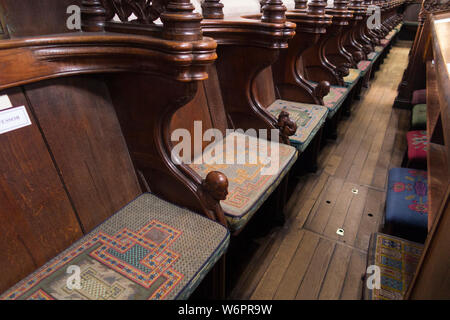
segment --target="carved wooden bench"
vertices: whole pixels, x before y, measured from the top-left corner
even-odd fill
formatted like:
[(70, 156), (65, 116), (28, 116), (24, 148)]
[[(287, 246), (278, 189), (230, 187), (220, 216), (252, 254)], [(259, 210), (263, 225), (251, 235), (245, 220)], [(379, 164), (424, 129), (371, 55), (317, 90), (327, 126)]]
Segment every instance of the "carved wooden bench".
[[(186, 166), (171, 162), (169, 128), (172, 114), (193, 98), (197, 87), (207, 78), (207, 68), (216, 58), (216, 42), (201, 35), (200, 15), (193, 13), (189, 1), (171, 0), (152, 4), (144, 22), (138, 14), (138, 23), (111, 23), (113, 14), (139, 13), (126, 5), (120, 11), (99, 0), (85, 0), (82, 9), (82, 32), (0, 40), (0, 95), (11, 102), (2, 113), (1, 153), (0, 198), (1, 208), (1, 270), (9, 270), (0, 276), (0, 292), (16, 285), (2, 294), (1, 299), (186, 299), (227, 250), (230, 231), (210, 219), (225, 223), (210, 210), (208, 199), (217, 205), (217, 183), (226, 184), (226, 176), (217, 172), (208, 174), (204, 180)], [(222, 264), (213, 269), (220, 281)], [(151, 23), (159, 17), (163, 26)]]

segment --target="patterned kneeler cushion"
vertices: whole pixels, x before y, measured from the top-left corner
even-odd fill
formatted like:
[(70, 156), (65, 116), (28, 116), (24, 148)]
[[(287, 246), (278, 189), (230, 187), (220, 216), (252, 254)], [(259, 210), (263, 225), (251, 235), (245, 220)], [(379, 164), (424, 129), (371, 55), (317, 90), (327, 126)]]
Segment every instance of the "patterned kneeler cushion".
[(368, 71), (370, 66), (372, 62), (367, 60), (363, 60), (359, 62), (357, 66), (358, 69), (361, 70), (362, 74), (363, 77), (367, 72)]
[(326, 119), (328, 111), (327, 107), (318, 105), (298, 103), (282, 100), (277, 100), (266, 109), (277, 119), (281, 111), (288, 112), (292, 121), (296, 122), (298, 128), (295, 134), (289, 138), (292, 145), (297, 148), (299, 152), (303, 152), (315, 136), (324, 123)]
[(369, 300), (402, 300), (411, 282), (423, 251), (423, 246), (424, 245), (381, 233), (374, 233), (371, 237), (368, 254), (367, 266), (374, 265), (380, 267), (381, 277), (380, 288), (371, 290), (367, 285), (367, 275), (364, 283), (364, 299)]
[[(0, 296), (0, 299), (16, 300), (136, 300), (187, 299), (225, 251), (229, 242), (229, 233), (223, 226), (197, 214), (169, 203), (151, 194), (146, 193), (140, 196), (87, 235), (37, 271)], [(78, 268), (80, 272), (80, 288), (67, 285)]]
[(413, 107), (412, 112), (412, 118), (411, 125), (412, 123), (412, 128), (417, 129), (426, 129), (427, 115), (427, 108), (426, 104), (418, 104)]
[(381, 39), (380, 42), (381, 46), (386, 47), (389, 45), (390, 41), (391, 40), (385, 39)]
[(349, 75), (345, 77), (344, 76), (344, 81), (347, 87), (352, 87), (356, 84), (359, 79), (361, 75), (361, 71), (359, 69), (355, 69), (351, 68), (350, 70), (349, 68)]
[[(288, 145), (271, 142), (237, 132), (231, 132), (223, 140), (215, 141), (206, 147), (202, 155), (196, 157), (190, 167), (203, 178), (211, 171), (222, 171), (229, 179), (229, 193), (226, 200), (220, 202), (225, 213), (230, 230), (234, 232), (242, 228), (265, 201), (279, 184), (297, 159), (298, 153), (296, 148)], [(237, 148), (239, 152), (234, 152), (236, 144), (245, 143), (245, 147)], [(262, 154), (258, 157), (258, 152), (260, 148), (267, 151), (267, 156)], [(220, 151), (225, 150), (226, 158)], [(236, 153), (242, 158), (237, 159)], [(227, 153), (227, 149), (233, 150)]]
[(334, 115), (339, 109), (345, 100), (349, 91), (350, 90), (346, 87), (331, 86), (329, 94), (323, 98), (324, 104), (328, 109), (328, 118), (332, 118)]
[(427, 197), (428, 193), (427, 176), (427, 172), (419, 170), (404, 168), (394, 168), (390, 170), (388, 180), (388, 189), (386, 203), (385, 230), (389, 230), (389, 233), (409, 240), (423, 243), (427, 235), (428, 213), (428, 204)]
[(427, 155), (428, 141), (427, 132), (423, 130), (417, 130), (413, 131), (409, 131), (406, 136), (407, 140), (408, 150), (408, 159), (413, 162), (420, 163), (426, 163), (427, 159)]

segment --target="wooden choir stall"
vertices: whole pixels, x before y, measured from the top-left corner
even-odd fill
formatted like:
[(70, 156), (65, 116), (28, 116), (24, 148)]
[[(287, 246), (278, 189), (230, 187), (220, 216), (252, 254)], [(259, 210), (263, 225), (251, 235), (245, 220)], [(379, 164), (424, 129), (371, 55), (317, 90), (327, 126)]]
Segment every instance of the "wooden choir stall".
[[(450, 183), (449, 54), (449, 5), (423, 0), (414, 43), (397, 39), (405, 32), (403, 13), (411, 1), (393, 0), (205, 0), (0, 0), (0, 289), (0, 300), (165, 300), (236, 299), (345, 299), (346, 289), (357, 299), (450, 299), (449, 201)], [(373, 125), (365, 115), (378, 113), (376, 100), (392, 104), (372, 121), (382, 120), (389, 146), (370, 147), (354, 141), (373, 143), (365, 130)], [(410, 45), (409, 59), (402, 80), (391, 71), (394, 57), (400, 57)], [(364, 183), (339, 169), (360, 170), (369, 165), (375, 178)], [(378, 266), (381, 286), (369, 287), (370, 266)], [(356, 217), (351, 211), (365, 215), (381, 201), (378, 220)], [(387, 156), (404, 153), (404, 158), (379, 165)], [(399, 78), (395, 85), (380, 89), (390, 76)], [(355, 155), (345, 164), (346, 153)], [(379, 91), (388, 96), (375, 99)], [(383, 183), (372, 187), (376, 178)]]

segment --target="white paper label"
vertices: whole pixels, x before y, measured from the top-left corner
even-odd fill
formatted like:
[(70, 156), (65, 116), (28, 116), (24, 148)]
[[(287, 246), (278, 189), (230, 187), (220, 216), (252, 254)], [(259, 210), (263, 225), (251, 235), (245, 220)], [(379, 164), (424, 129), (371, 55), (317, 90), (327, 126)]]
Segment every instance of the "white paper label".
[(25, 106), (20, 106), (22, 107), (18, 107), (0, 112), (0, 134), (15, 130), (26, 126), (31, 125), (31, 121), (26, 110)]
[(8, 96), (9, 95), (0, 95), (0, 110), (9, 109), (7, 108), (12, 108), (12, 105), (10, 100)]

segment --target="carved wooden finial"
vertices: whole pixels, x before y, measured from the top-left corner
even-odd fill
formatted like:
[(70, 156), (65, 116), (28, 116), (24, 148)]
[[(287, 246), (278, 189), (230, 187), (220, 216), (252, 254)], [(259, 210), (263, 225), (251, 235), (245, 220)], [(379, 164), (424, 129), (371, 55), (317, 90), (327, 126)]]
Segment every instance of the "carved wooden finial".
[(309, 1), (305, 0), (295, 0), (295, 9), (306, 9), (307, 7), (307, 2)]
[(330, 90), (330, 83), (327, 81), (320, 81), (314, 90), (314, 96), (320, 100), (324, 99), (322, 98), (329, 94)]
[(311, 0), (308, 4), (308, 11), (307, 9), (308, 14), (315, 15), (324, 15), (325, 13), (325, 8), (327, 4), (327, 2), (323, 0)]
[(195, 8), (189, 0), (170, 0), (165, 10), (160, 17), (163, 24), (163, 37), (168, 40), (185, 41), (190, 41), (201, 40), (202, 38), (201, 22), (202, 18), (201, 14), (193, 12)]
[(206, 178), (202, 180), (201, 186), (200, 186), (203, 197), (205, 201), (206, 208), (209, 212), (211, 216), (215, 218), (215, 220), (222, 224), (222, 225), (227, 226), (227, 224), (222, 207), (220, 205), (220, 201), (225, 200), (228, 194), (228, 187), (229, 183), (226, 175), (218, 171), (212, 171), (207, 174)]
[(221, 0), (206, 0), (201, 4), (203, 15), (203, 17), (207, 19), (223, 19), (224, 15), (223, 13), (223, 9), (224, 5), (219, 1)]
[(276, 23), (283, 23), (287, 20), (286, 19), (285, 13), (287, 9), (286, 8), (283, 4), (282, 0), (267, 0), (265, 4), (262, 8), (262, 16), (261, 21), (263, 22)]
[(100, 32), (104, 31), (106, 16), (106, 12), (101, 0), (83, 0), (81, 8), (81, 27), (82, 31), (89, 32)]
[(295, 134), (297, 130), (297, 124), (289, 118), (289, 113), (285, 111), (281, 111), (278, 117), (277, 127), (279, 130), (281, 139), (284, 144), (290, 145), (290, 141), (289, 137)]
[(337, 10), (347, 10), (347, 5), (348, 7), (349, 1), (347, 0), (334, 0), (333, 4), (333, 8)]
[(336, 71), (339, 77), (343, 78), (349, 75), (349, 70), (351, 67), (351, 65), (349, 63), (345, 62), (341, 64), (336, 68)]

